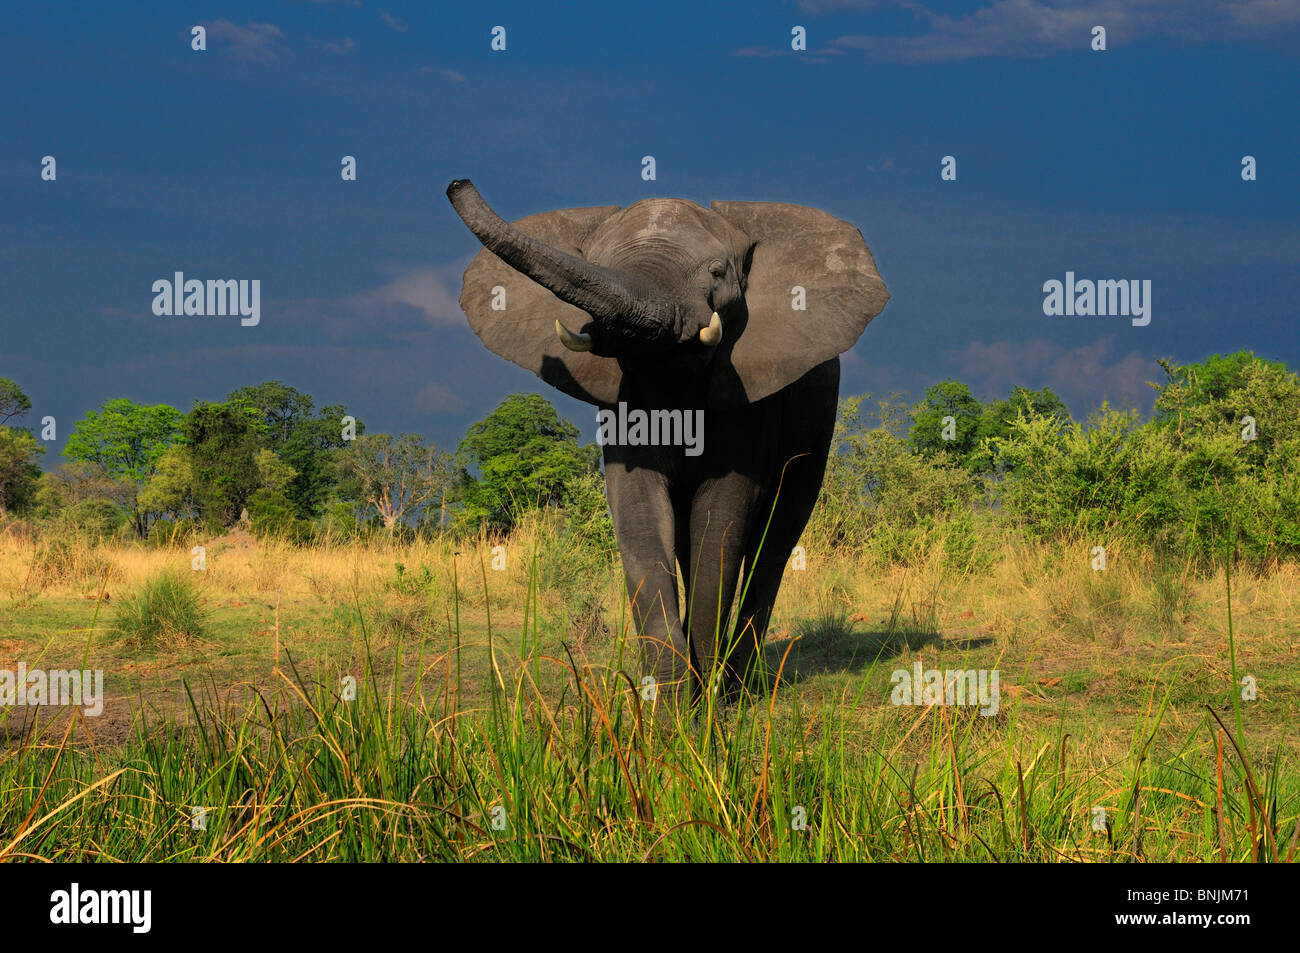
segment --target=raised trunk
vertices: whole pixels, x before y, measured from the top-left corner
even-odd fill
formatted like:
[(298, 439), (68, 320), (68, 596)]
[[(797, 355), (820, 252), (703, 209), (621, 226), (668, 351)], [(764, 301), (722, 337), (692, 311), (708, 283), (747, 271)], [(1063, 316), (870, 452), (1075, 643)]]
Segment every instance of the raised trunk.
[(624, 275), (561, 251), (529, 236), (505, 221), (489, 207), (469, 180), (454, 180), (447, 189), (447, 195), (457, 213), (485, 247), (513, 268), (547, 288), (562, 300), (588, 313), (600, 324), (622, 332), (639, 331), (639, 336), (654, 339), (675, 333), (672, 304), (661, 297), (634, 292)]

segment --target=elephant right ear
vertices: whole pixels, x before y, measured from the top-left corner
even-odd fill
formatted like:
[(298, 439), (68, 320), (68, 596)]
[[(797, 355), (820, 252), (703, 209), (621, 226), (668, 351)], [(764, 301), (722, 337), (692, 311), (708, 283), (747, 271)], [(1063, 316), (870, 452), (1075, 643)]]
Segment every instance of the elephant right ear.
[(716, 403), (756, 402), (792, 383), (813, 368), (852, 348), (869, 322), (881, 312), (890, 297), (859, 229), (818, 209), (780, 203), (714, 201), (710, 207), (751, 240), (745, 290), (747, 322), (733, 344), (729, 359), (735, 375), (715, 377), (712, 396)]
[[(575, 333), (591, 320), (591, 315), (559, 299), (551, 291), (506, 264), (486, 248), (477, 255), (465, 272), (459, 302), (473, 331), (491, 351), (528, 370), (564, 393), (592, 404), (616, 402), (622, 375), (618, 360), (565, 349), (556, 335), (556, 320)], [(583, 246), (596, 227), (621, 208), (616, 205), (553, 211), (530, 216), (511, 223), (523, 233), (562, 252), (584, 259)]]

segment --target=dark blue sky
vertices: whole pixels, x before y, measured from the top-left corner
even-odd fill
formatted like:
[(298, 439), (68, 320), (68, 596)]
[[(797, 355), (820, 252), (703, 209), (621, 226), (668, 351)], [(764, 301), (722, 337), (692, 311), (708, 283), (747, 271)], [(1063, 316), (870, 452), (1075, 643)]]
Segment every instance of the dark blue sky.
[[(0, 376), (15, 378), (35, 402), (28, 424), (54, 414), (62, 440), (84, 412), (115, 396), (188, 407), (260, 380), (281, 379), (328, 403), (344, 403), (374, 430), (418, 432), (451, 449), (468, 425), (513, 391), (543, 391), (593, 439), (594, 414), (483, 349), (456, 306), (461, 271), (478, 247), (442, 195), (449, 179), (468, 176), (507, 219), (568, 206), (627, 204), (649, 196), (796, 202), (823, 208), (861, 227), (893, 298), (846, 359), (842, 392), (919, 396), (929, 383), (956, 375), (983, 398), (1003, 396), (1012, 384), (1054, 387), (1080, 416), (1105, 399), (1148, 409), (1157, 356), (1189, 361), (1246, 347), (1300, 369), (1296, 298), (1300, 282), (1300, 0), (898, 3), (881, 0), (762, 3), (379, 5), (366, 3), (50, 4), (6, 10), (0, 47), (5, 106), (0, 161)], [(151, 283), (180, 269), (190, 277), (261, 279), (262, 322), (153, 316)], [(1066, 275), (1152, 281), (1152, 322), (1141, 328), (1120, 317), (1044, 317), (1042, 284)], [(208, 51), (190, 50), (190, 27), (207, 26)], [(341, 156), (357, 156), (358, 181), (340, 180)], [(807, 27), (808, 52), (790, 51), (792, 26)], [(1256, 156), (1259, 181), (1241, 181), (1241, 157)], [(940, 181), (941, 156), (957, 157), (957, 181)], [(1094, 24), (1107, 27), (1107, 52), (1089, 50)], [(57, 182), (40, 180), (42, 156), (57, 158)], [(506, 27), (507, 51), (490, 51), (492, 26)], [(640, 158), (656, 157), (658, 181), (642, 181)]]

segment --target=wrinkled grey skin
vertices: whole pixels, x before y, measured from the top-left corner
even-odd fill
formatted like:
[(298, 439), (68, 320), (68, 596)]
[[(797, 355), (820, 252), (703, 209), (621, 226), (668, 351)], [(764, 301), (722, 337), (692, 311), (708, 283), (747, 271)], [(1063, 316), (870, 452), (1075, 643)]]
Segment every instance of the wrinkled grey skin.
[[(688, 457), (681, 446), (604, 446), (606, 487), (641, 645), (642, 674), (654, 677), (659, 700), (697, 700), (710, 685), (734, 698), (756, 659), (785, 568), (820, 491), (836, 413), (840, 354), (852, 346), (889, 297), (858, 229), (819, 210), (775, 203), (715, 202), (708, 208), (680, 199), (649, 199), (631, 206), (567, 209), (506, 223), (489, 208), (468, 180), (455, 180), (446, 191), (453, 207), (485, 248), (466, 270), (460, 302), (472, 327), (489, 348), (569, 394), (602, 408), (703, 410), (703, 453)], [(556, 320), (571, 336), (584, 335), (591, 349), (576, 352), (560, 340)], [(721, 341), (711, 345), (700, 338), (716, 311), (721, 321)], [(685, 583), (685, 605), (678, 605), (678, 568)], [(739, 592), (739, 609), (733, 626), (728, 617)], [(793, 307), (799, 286), (807, 308)]]

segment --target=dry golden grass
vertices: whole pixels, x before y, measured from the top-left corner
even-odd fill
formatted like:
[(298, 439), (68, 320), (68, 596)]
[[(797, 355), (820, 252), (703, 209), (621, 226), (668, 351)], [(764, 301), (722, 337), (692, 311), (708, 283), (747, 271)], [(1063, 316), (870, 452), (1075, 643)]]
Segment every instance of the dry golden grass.
[[(983, 527), (972, 554), (958, 562), (943, 530), (928, 535), (903, 566), (882, 562), (870, 542), (831, 545), (809, 534), (805, 570), (788, 569), (764, 656), (771, 673), (780, 667), (782, 684), (762, 711), (797, 751), (824, 742), (831, 713), (846, 727), (835, 751), (887, 757), (900, 776), (941, 769), (955, 716), (889, 705), (889, 672), (914, 665), (1000, 670), (1002, 709), (992, 718), (967, 717), (961, 730), (971, 771), (1006, 770), (1007, 784), (1045, 758), (1080, 779), (1077, 809), (1085, 816), (1093, 803), (1115, 808), (1131, 792), (1136, 763), (1154, 765), (1147, 784), (1180, 792), (1190, 751), (1203, 775), (1213, 763), (1216, 726), (1206, 708), (1232, 718), (1226, 598), (1223, 575), (1200, 573), (1125, 539), (1106, 540), (1107, 569), (1091, 568), (1093, 540), (1028, 541), (1010, 530)], [(0, 668), (22, 658), (54, 667), (89, 664), (107, 671), (108, 705), (93, 729), (99, 742), (129, 741), (140, 702), (181, 717), (186, 711), (181, 680), (228, 689), (245, 702), (276, 681), (275, 670), (290, 656), (327, 687), (377, 653), (387, 677), (400, 654), (405, 685), (415, 677), (434, 700), (456, 673), (456, 696), (467, 710), (480, 704), (500, 671), (519, 678), (536, 659), (563, 684), (566, 658), (601, 668), (617, 659), (627, 602), (616, 556), (551, 517), (537, 516), (506, 539), (389, 540), (297, 547), (236, 533), (203, 541), (206, 569), (190, 573), (191, 549), (0, 538)], [(1293, 660), (1300, 633), (1300, 567), (1235, 571), (1232, 605), (1238, 671), (1258, 680), (1258, 699), (1241, 706), (1255, 770), (1262, 775), (1276, 756), (1284, 791), (1292, 790), (1295, 715), (1300, 707), (1300, 671)], [(182, 646), (133, 647), (113, 642), (108, 624), (123, 598), (178, 568), (201, 590), (210, 620), (204, 637)], [(1168, 829), (1188, 827), (1184, 799), (1170, 794)], [(1176, 857), (1178, 834), (1163, 849)]]

